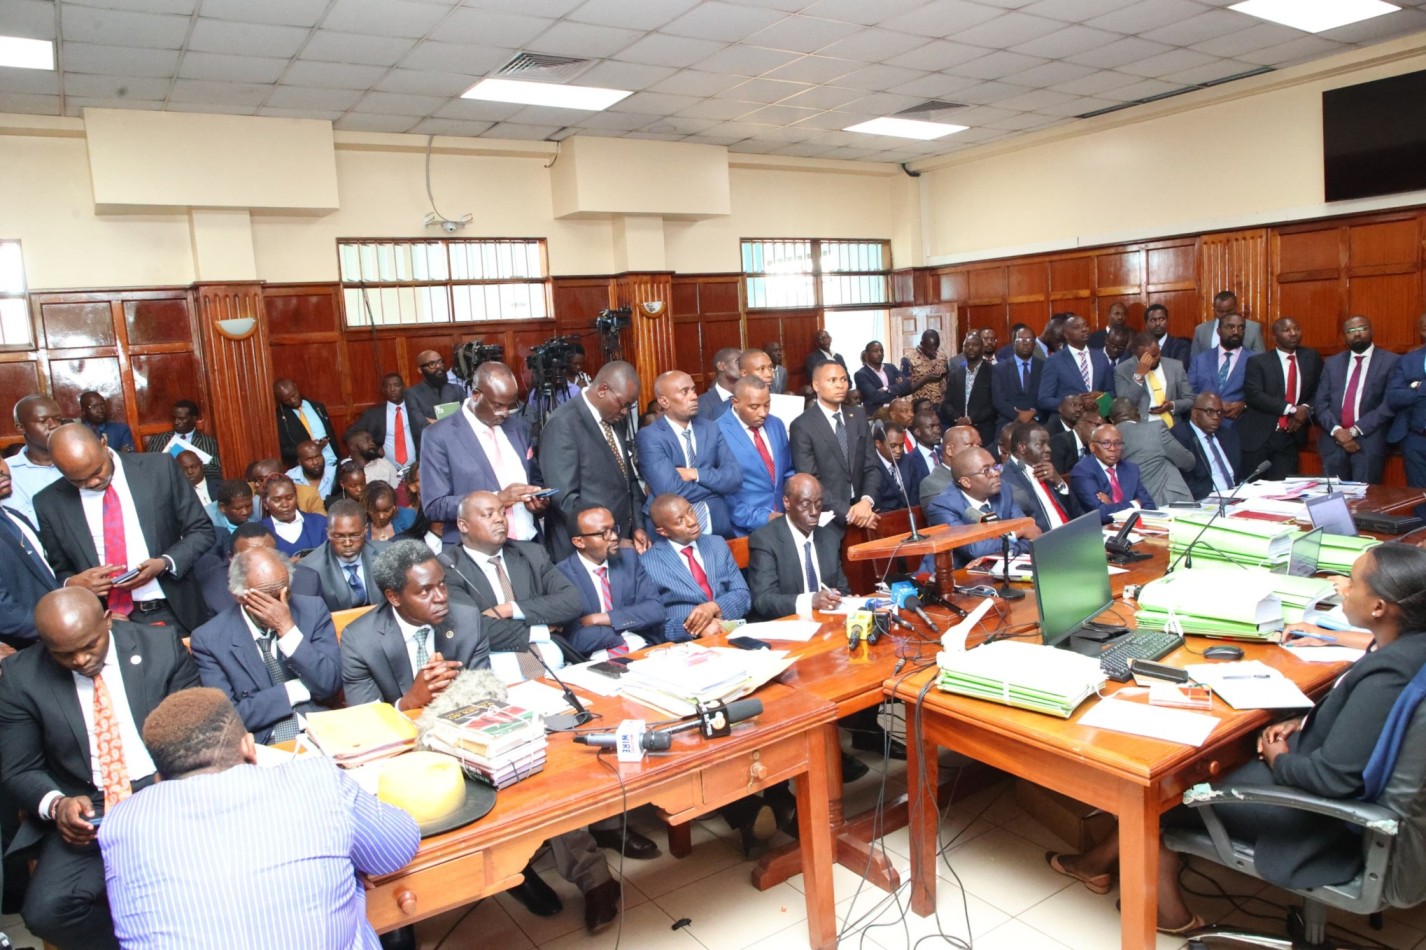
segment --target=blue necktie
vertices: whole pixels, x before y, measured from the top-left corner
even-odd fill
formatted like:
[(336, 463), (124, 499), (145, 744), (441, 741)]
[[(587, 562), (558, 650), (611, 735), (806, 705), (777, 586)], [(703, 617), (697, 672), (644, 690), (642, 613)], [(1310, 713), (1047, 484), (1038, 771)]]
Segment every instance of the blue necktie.
[(1022, 390), (1028, 390), (1028, 380), (1030, 364), (1028, 360), (1020, 360), (1020, 378)]
[(342, 566), (347, 575), (347, 582), (358, 605), (364, 605), (367, 600), (367, 595), (358, 570), (358, 565), (351, 564)]
[(1224, 353), (1218, 374), (1218, 386), (1220, 393), (1226, 390), (1231, 367), (1231, 353)]
[(684, 450), (685, 458), (687, 467), (695, 468), (695, 452), (693, 442), (693, 437), (690, 424), (689, 428), (685, 428), (682, 434), (685, 445)]
[(812, 557), (812, 542), (809, 540), (804, 542), (804, 558), (805, 578), (808, 592), (815, 593), (819, 590), (819, 584)]

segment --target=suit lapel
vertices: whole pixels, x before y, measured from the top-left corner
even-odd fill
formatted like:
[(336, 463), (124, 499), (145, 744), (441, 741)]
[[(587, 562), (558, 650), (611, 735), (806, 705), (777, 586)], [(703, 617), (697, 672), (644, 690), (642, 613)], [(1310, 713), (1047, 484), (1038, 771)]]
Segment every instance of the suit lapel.
[[(268, 682), (269, 678), (265, 664), (261, 658), (259, 649), (253, 640), (243, 615), (241, 606), (234, 608), (230, 623), (233, 635), (229, 639), (228, 646), (234, 658), (249, 676), (255, 684), (263, 684)], [(296, 612), (294, 608), (294, 620)]]
[(67, 503), (58, 506), (61, 523), (56, 528), (72, 535), (70, 549), (78, 551), (87, 558), (87, 562), (76, 566), (77, 571), (88, 569), (99, 565), (98, 555), (84, 515), (83, 502), (77, 490), (67, 482), (61, 480), (54, 483), (63, 487), (59, 489)]
[(456, 440), (464, 449), (478, 471), (481, 481), (490, 484), (498, 484), (499, 480), (488, 457), (484, 446), (477, 437), (466, 419), (462, 410), (454, 427)]
[(377, 624), (377, 629), (380, 635), (380, 647), (395, 677), (398, 688), (403, 694), (411, 688), (414, 680), (410, 661), (400, 627), (396, 621), (393, 608), (388, 604), (380, 609), (382, 613)]
[(74, 682), (73, 674), (59, 666), (46, 654), (43, 658), (42, 665), (50, 679), (56, 705), (73, 732), (79, 753), (84, 765), (79, 771), (85, 775), (89, 775), (90, 743)]
[(144, 663), (149, 659), (140, 647), (138, 638), (115, 630), (111, 634), (119, 660), (121, 676), (124, 684), (128, 704), (136, 726), (141, 727), (148, 713), (153, 707), (147, 694), (148, 679), (144, 674)]
[[(819, 403), (814, 405), (811, 411), (815, 435), (826, 444), (832, 456), (838, 459), (839, 464), (843, 472), (850, 476), (849, 470), (846, 458), (842, 455), (840, 446), (831, 423)], [(849, 446), (850, 447), (851, 430), (848, 426)]]
[(478, 606), (483, 610), (495, 605), (498, 600), (483, 570), (476, 564), (463, 547), (458, 546), (452, 554), (452, 558), (458, 571), (471, 585), (475, 589)]

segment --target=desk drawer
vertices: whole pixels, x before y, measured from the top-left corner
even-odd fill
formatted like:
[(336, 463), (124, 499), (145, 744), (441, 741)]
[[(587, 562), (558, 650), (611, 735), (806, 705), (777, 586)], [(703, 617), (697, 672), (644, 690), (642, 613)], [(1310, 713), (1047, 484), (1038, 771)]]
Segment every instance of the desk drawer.
[[(703, 800), (705, 804), (717, 804), (737, 799), (779, 777), (805, 770), (808, 754), (806, 737), (792, 736), (756, 750), (710, 766), (702, 772)], [(811, 741), (818, 741), (815, 730)]]
[(424, 919), (512, 886), (517, 882), (522, 864), (516, 863), (512, 869), (500, 869), (499, 865), (521, 860), (518, 855), (511, 855), (508, 861), (502, 855), (482, 850), (474, 853), (465, 854), (421, 870), (404, 874), (369, 891), (367, 895), (367, 917), (376, 930), (382, 932)]

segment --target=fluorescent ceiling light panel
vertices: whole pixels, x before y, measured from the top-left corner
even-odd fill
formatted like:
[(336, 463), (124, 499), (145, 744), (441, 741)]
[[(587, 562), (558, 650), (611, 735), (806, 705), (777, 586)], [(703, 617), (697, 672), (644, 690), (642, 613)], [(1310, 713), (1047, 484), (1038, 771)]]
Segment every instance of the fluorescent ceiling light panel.
[(848, 127), (844, 131), (906, 138), (920, 140), (931, 140), (940, 138), (950, 134), (966, 130), (968, 127), (960, 125), (890, 117), (882, 117)]
[(49, 41), (7, 36), (0, 36), (0, 67), (7, 67), (48, 70), (52, 71), (54, 67), (53, 43)]
[(1400, 6), (1380, 0), (1244, 0), (1230, 6), (1229, 9), (1312, 33), (1317, 33), (1400, 10)]
[(486, 78), (462, 94), (462, 98), (529, 105), (592, 111), (602, 111), (630, 95), (631, 91), (594, 87)]

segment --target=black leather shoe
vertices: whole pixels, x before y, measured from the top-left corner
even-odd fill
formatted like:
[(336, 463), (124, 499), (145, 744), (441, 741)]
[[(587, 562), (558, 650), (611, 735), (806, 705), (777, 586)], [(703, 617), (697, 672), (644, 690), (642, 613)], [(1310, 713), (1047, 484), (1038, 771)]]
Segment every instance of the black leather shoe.
[(618, 916), (621, 891), (620, 883), (616, 880), (611, 879), (595, 887), (585, 894), (585, 923), (588, 933), (592, 935), (600, 933), (614, 923)]
[(509, 894), (525, 907), (532, 914), (542, 917), (551, 917), (562, 911), (562, 902), (554, 890), (537, 875), (532, 866), (527, 865), (523, 870), (524, 879), (522, 883), (510, 889)]
[(850, 754), (843, 751), (841, 755), (842, 773), (842, 779), (844, 784), (858, 780), (868, 774), (869, 766)]
[[(857, 750), (869, 752), (880, 755), (884, 753), (886, 748), (886, 737), (884, 732), (880, 731), (873, 732), (857, 731), (852, 734), (852, 747)], [(890, 751), (889, 755), (891, 759), (904, 761), (907, 757), (906, 746), (902, 741), (892, 738), (890, 742)]]
[(660, 855), (661, 851), (655, 842), (632, 829), (625, 828), (622, 838), (618, 830), (590, 830), (596, 844), (601, 848), (607, 848), (620, 853), (627, 858), (637, 860), (651, 859)]

